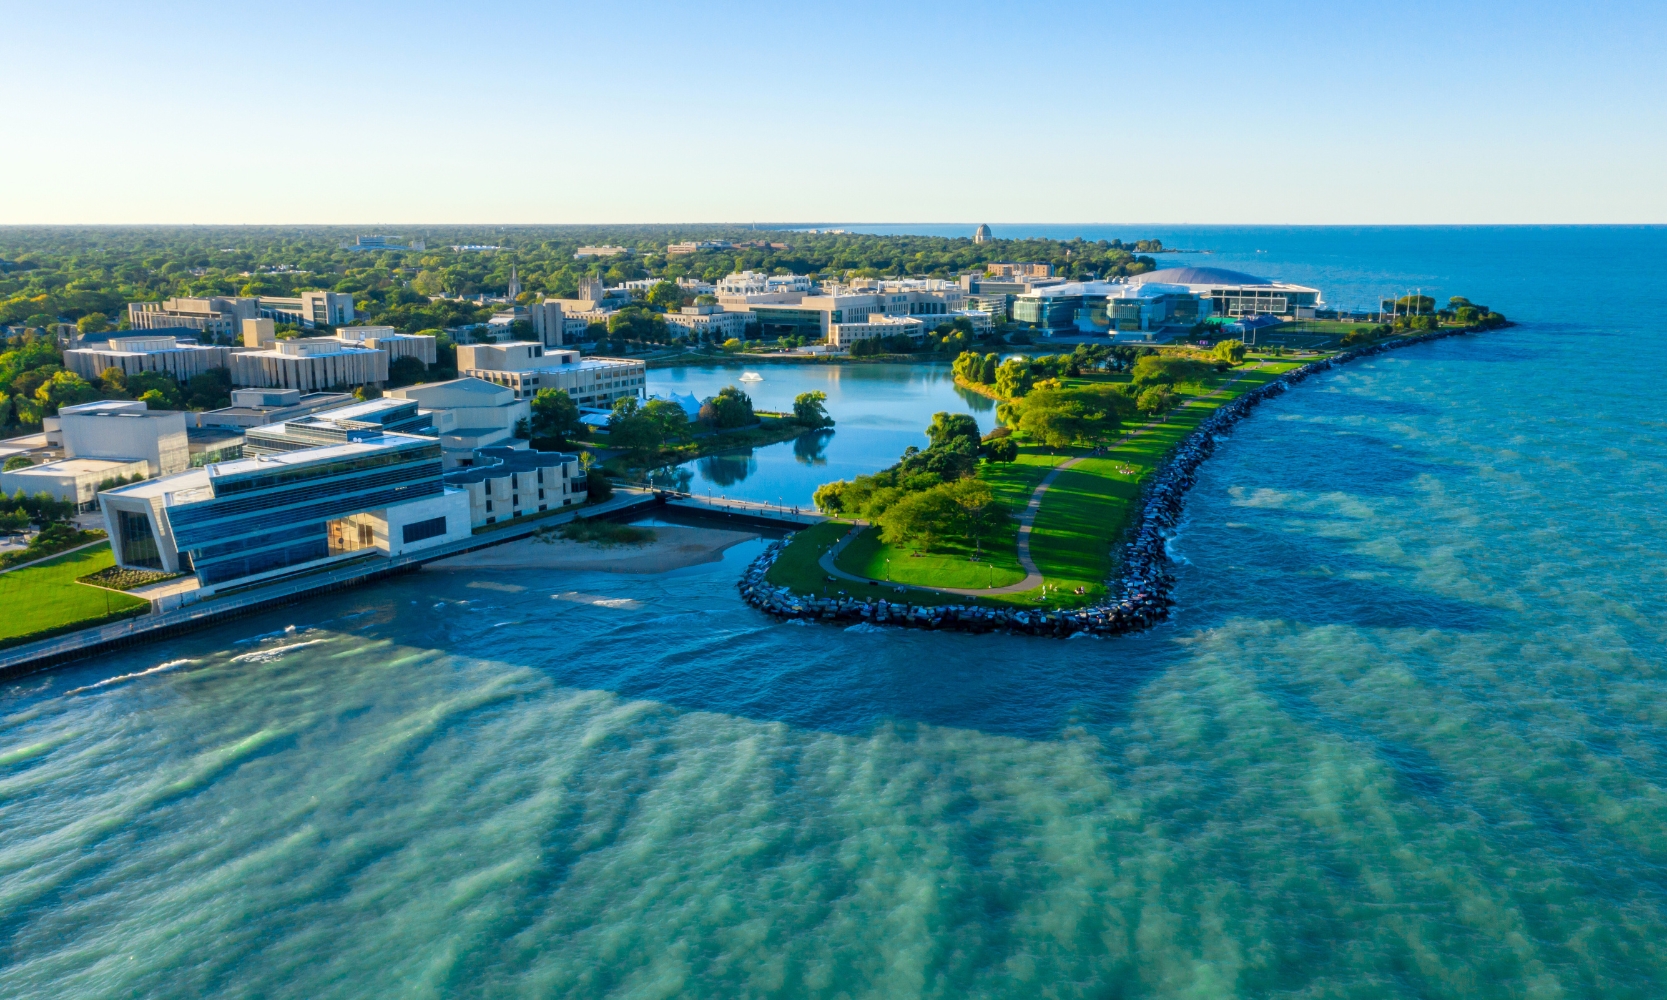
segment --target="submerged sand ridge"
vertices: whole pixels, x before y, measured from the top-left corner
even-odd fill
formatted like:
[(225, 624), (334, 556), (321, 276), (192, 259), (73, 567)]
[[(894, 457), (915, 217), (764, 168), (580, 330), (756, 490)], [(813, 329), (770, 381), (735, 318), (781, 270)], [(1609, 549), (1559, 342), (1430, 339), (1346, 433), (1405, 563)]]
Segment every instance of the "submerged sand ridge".
[(728, 547), (759, 537), (757, 532), (698, 527), (657, 525), (653, 529), (655, 540), (641, 544), (604, 544), (536, 536), (427, 563), (424, 570), (502, 569), (545, 569), (650, 574), (717, 561)]

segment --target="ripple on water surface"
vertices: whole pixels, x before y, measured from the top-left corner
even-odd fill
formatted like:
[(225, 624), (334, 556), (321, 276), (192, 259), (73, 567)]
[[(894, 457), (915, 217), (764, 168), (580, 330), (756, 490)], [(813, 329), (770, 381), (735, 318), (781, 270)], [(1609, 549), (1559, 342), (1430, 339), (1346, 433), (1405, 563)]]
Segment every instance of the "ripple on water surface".
[[(1538, 369), (1499, 376), (1480, 339), (1409, 352), (1409, 362), (1352, 369), (1263, 407), (1207, 464), (1188, 511), (1175, 621), (1143, 636), (1073, 643), (776, 624), (740, 605), (732, 581), (760, 543), (732, 548), (724, 562), (655, 577), (520, 572), (423, 573), (14, 683), (0, 706), (0, 993), (9, 996), (1408, 996), (1655, 996), (1667, 980), (1662, 667), (1663, 537), (1657, 489), (1667, 447), (1621, 412), (1571, 398)], [(1501, 335), (1526, 354), (1574, 365), (1580, 353), (1530, 329)]]

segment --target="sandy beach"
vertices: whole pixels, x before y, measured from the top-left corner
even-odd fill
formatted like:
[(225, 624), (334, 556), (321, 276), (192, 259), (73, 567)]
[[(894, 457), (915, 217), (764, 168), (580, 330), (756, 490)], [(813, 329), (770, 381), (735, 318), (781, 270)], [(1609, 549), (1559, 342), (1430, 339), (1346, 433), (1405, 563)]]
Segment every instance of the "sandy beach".
[(501, 569), (545, 569), (650, 574), (719, 560), (723, 551), (737, 543), (759, 537), (756, 532), (681, 526), (654, 526), (655, 540), (647, 544), (605, 546), (594, 543), (532, 537), (432, 562), (424, 570)]

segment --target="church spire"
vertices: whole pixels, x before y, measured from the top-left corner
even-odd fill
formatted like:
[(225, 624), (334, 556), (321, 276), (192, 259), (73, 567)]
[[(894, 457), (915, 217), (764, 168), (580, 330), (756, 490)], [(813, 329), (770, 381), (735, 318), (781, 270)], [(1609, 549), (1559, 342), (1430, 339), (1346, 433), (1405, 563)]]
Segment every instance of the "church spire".
[(511, 274), (508, 286), (508, 297), (512, 304), (519, 295), (521, 290), (517, 275), (516, 266), (513, 262), (512, 267)]

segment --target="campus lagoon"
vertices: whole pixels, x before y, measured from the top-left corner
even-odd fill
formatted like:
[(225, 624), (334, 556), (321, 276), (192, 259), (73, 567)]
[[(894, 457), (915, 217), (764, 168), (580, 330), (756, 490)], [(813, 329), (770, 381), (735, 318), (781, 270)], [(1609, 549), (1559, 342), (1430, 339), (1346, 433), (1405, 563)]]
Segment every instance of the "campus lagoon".
[[(653, 481), (697, 494), (808, 507), (816, 487), (827, 481), (869, 473), (894, 463), (908, 446), (927, 447), (925, 429), (935, 411), (970, 413), (985, 432), (995, 426), (995, 401), (955, 386), (949, 364), (750, 363), (652, 370), (647, 374), (650, 394), (709, 397), (731, 384), (745, 390), (758, 409), (790, 413), (795, 395), (818, 390), (828, 395), (827, 408), (836, 421), (835, 427), (806, 434), (792, 441), (706, 456), (654, 474)], [(740, 375), (751, 370), (763, 376), (761, 382), (741, 382)]]
[[(0, 707), (0, 996), (1061, 997), (1653, 997), (1667, 989), (1667, 573), (1667, 410), (1657, 390), (1667, 353), (1646, 312), (1667, 256), (1667, 230), (1446, 230), (1414, 267), (1398, 255), (1407, 233), (1268, 230), (1246, 236), (1243, 253), (1285, 245), (1358, 280), (1469, 295), (1523, 321), (1517, 328), (1399, 350), (1327, 373), (1258, 408), (1204, 466), (1175, 540), (1177, 614), (1143, 635), (1069, 641), (775, 622), (741, 604), (733, 583), (765, 542), (742, 542), (714, 562), (650, 576), (513, 570), (426, 571), (4, 684)], [(952, 396), (931, 375), (852, 372), (827, 373), (892, 442), (863, 447), (888, 462)], [(839, 420), (817, 482), (865, 460), (835, 450), (865, 427), (830, 405)], [(722, 387), (727, 369), (668, 374), (701, 395)], [(774, 408), (777, 374), (748, 390)], [(915, 392), (919, 411), (884, 403)]]

